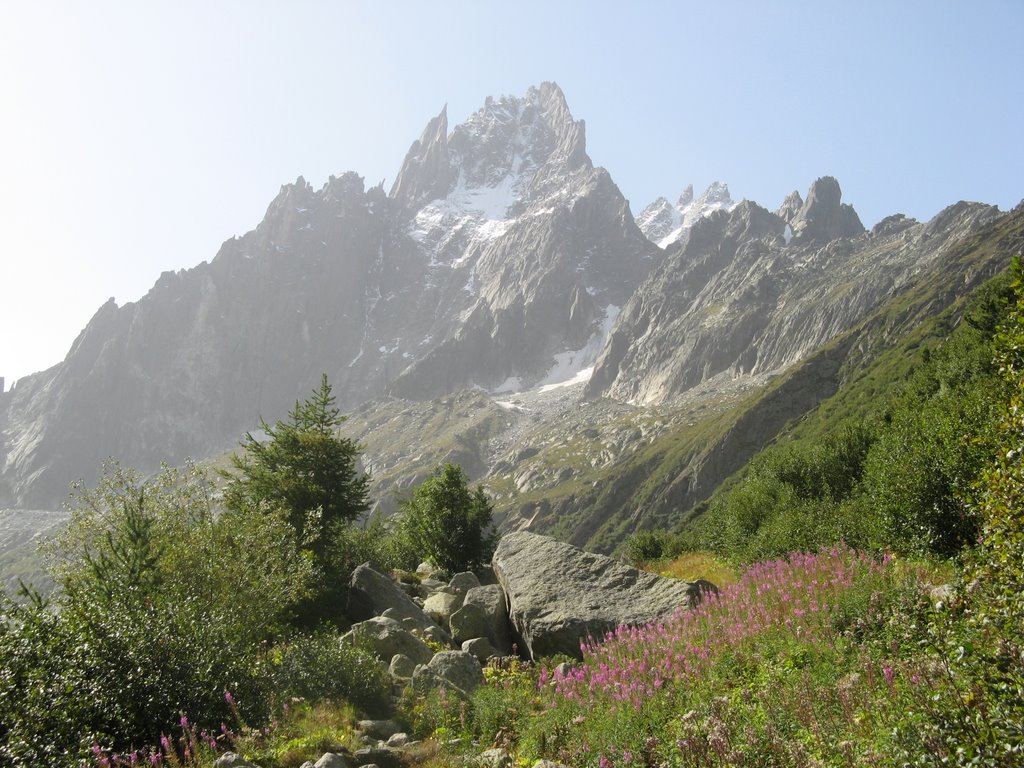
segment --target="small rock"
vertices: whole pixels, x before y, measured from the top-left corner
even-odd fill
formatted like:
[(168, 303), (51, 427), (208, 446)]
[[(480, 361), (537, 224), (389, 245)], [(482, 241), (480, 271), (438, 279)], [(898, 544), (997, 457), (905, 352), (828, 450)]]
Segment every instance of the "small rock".
[(563, 662), (556, 666), (555, 672), (558, 677), (565, 677), (569, 675), (574, 669), (574, 665), (568, 662)]
[(314, 764), (314, 768), (351, 768), (350, 764), (342, 755), (335, 753), (326, 753)]
[(408, 734), (400, 732), (393, 734), (387, 739), (386, 746), (393, 748), (407, 745), (410, 741)]
[(481, 637), (468, 640), (462, 643), (461, 650), (471, 654), (479, 660), (483, 665), (489, 658), (499, 654), (487, 637)]
[(398, 653), (393, 656), (389, 666), (389, 672), (393, 678), (406, 679), (410, 679), (412, 676), (417, 664), (409, 657), (404, 654)]
[(258, 768), (256, 766), (237, 753), (228, 752), (218, 758), (214, 763), (214, 768)]
[(498, 748), (493, 748), (485, 751), (476, 758), (476, 765), (482, 768), (511, 768), (514, 764), (512, 758), (505, 750)]
[(445, 630), (437, 626), (422, 629), (422, 634), (425, 639), (448, 648), (452, 647), (452, 638)]
[(358, 721), (356, 726), (357, 730), (377, 739), (385, 740), (389, 738), (393, 735), (400, 732), (401, 728), (398, 723), (393, 720), (366, 720)]
[(355, 752), (354, 757), (356, 765), (362, 768), (374, 764), (389, 767), (393, 766), (396, 768), (402, 764), (398, 752), (385, 747), (368, 747), (359, 749)]
[(562, 764), (547, 760), (537, 760), (531, 768), (568, 768)]

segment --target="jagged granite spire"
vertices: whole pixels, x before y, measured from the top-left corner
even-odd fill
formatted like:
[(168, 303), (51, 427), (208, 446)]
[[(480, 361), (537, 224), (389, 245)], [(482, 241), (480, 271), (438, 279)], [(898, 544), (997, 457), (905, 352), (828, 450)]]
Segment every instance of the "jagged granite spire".
[(442, 196), (447, 193), (451, 180), (451, 173), (448, 142), (447, 104), (439, 114), (429, 122), (419, 139), (413, 142), (391, 189), (390, 197), (405, 205), (411, 205)]
[(842, 192), (838, 182), (834, 177), (826, 176), (818, 179), (812, 184), (803, 207), (790, 223), (794, 234), (793, 241), (797, 244), (822, 243), (841, 237), (853, 237), (866, 231), (853, 207), (848, 204), (841, 203)]

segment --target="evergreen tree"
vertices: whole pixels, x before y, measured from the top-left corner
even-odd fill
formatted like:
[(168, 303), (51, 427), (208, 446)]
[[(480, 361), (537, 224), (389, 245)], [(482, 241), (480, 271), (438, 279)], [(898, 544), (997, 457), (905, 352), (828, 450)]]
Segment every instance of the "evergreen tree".
[[(297, 402), (287, 418), (271, 426), (261, 419), (261, 428), (268, 438), (261, 441), (248, 432), (242, 443), (244, 452), (231, 460), (238, 474), (228, 474), (231, 480), (225, 492), (225, 503), (232, 509), (251, 507), (282, 515), (295, 531), (303, 549), (311, 553), (321, 581), (312, 602), (317, 603), (332, 594), (339, 599), (344, 589), (349, 563), (344, 550), (345, 527), (368, 509), (367, 490), (369, 477), (358, 469), (359, 447), (354, 441), (338, 436), (337, 429), (345, 420), (337, 406), (325, 373), (319, 386), (305, 402)], [(322, 606), (316, 612), (334, 613), (342, 607)]]
[(448, 463), (414, 490), (411, 498), (403, 504), (399, 514), (401, 531), (421, 557), (425, 557), (441, 568), (453, 572), (475, 569), (489, 561), (495, 545), (495, 538), (490, 529), (494, 508), (480, 486), (473, 490), (468, 487), (468, 479), (460, 466)]

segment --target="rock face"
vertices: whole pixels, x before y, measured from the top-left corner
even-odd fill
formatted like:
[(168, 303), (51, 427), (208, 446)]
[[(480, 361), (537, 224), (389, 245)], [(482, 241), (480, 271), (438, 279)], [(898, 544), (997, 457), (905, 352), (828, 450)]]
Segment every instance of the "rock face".
[(590, 637), (598, 639), (621, 625), (641, 625), (671, 614), (674, 610), (691, 608), (700, 598), (696, 585), (643, 572), (601, 555), (589, 553), (547, 537), (525, 532), (504, 535), (491, 562), (507, 597), (512, 626), (521, 641), (519, 649), (535, 659), (557, 653), (580, 657), (580, 643)]
[(213, 260), (186, 271), (165, 273), (142, 300), (119, 307), (111, 300), (99, 309), (60, 365), (24, 379), (0, 400), (0, 507), (53, 508), (65, 497), (71, 480), (93, 480), (105, 456), (117, 456), (142, 471), (229, 449), (263, 417), (272, 424), (327, 373), (344, 409), (386, 392), (413, 399), (434, 397), (477, 385), (492, 389), (511, 381), (529, 384), (572, 374), (594, 361), (617, 311), (662, 256), (637, 228), (627, 203), (605, 170), (594, 167), (586, 153), (584, 124), (572, 117), (560, 88), (548, 82), (522, 96), (488, 100), (482, 109), (449, 132), (446, 110), (433, 119), (413, 144), (389, 195), (380, 187), (367, 188), (354, 172), (332, 178), (318, 191), (301, 177), (281, 190), (254, 231), (225, 242)]
[(995, 207), (964, 202), (950, 207), (927, 225), (887, 226), (875, 233), (865, 232), (853, 208), (842, 203), (839, 184), (828, 176), (815, 182), (797, 213), (792, 211), (800, 197), (789, 196), (778, 216), (746, 200), (727, 213), (724, 209), (700, 220), (623, 308), (585, 390), (588, 398), (607, 397), (636, 405), (658, 405), (719, 377), (723, 384), (745, 377), (755, 380), (778, 374), (854, 326), (893, 295), (907, 289), (924, 272), (951, 256), (958, 240), (999, 215)]

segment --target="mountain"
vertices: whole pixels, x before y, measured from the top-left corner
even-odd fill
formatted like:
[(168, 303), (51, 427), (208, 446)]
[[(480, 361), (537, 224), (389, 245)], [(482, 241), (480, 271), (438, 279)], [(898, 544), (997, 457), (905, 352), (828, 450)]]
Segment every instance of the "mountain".
[(718, 210), (730, 211), (736, 204), (731, 198), (727, 184), (715, 181), (695, 201), (693, 187), (689, 184), (672, 206), (665, 197), (660, 197), (643, 209), (636, 219), (638, 225), (648, 239), (664, 249), (683, 238), (696, 222)]
[(547, 82), (519, 97), (488, 99), (480, 110), (450, 130), (444, 108), (411, 146), (389, 192), (347, 172), (315, 189), (302, 178), (283, 187), (255, 229), (224, 243), (215, 258), (192, 269), (163, 275), (139, 302), (101, 307), (61, 363), (0, 394), (0, 507), (54, 508), (76, 477), (92, 480), (108, 455), (148, 472), (162, 461), (218, 457), (263, 419), (279, 419), (327, 373), (348, 416), (343, 433), (359, 441), (381, 512), (443, 461), (457, 461), (492, 494), (503, 529), (530, 529), (608, 552), (633, 530), (671, 524), (690, 514), (751, 457), (924, 320), (954, 305), (1018, 250), (1024, 213), (961, 201), (924, 224), (896, 213), (866, 230), (835, 179), (825, 176), (772, 212), (749, 200), (734, 204), (724, 184), (714, 184), (696, 200), (690, 188), (673, 206), (662, 199), (635, 218), (606, 170), (594, 167), (586, 152), (584, 122), (574, 119), (558, 86)]
[(77, 476), (92, 480), (105, 456), (116, 456), (144, 470), (191, 456), (206, 456), (232, 446), (261, 416), (273, 422), (326, 371), (346, 409), (385, 393), (419, 400), (467, 388), (509, 389), (573, 375), (592, 363), (618, 310), (662, 256), (636, 226), (627, 203), (605, 170), (594, 167), (586, 153), (584, 123), (573, 119), (560, 88), (548, 82), (522, 96), (487, 100), (483, 108), (449, 132), (444, 109), (414, 142), (389, 194), (379, 187), (367, 189), (354, 172), (332, 178), (318, 191), (302, 178), (282, 188), (255, 230), (226, 242), (212, 261), (178, 273), (164, 273), (143, 299), (119, 307), (111, 300), (98, 310), (60, 365), (23, 379), (0, 399), (0, 506), (54, 506)]

